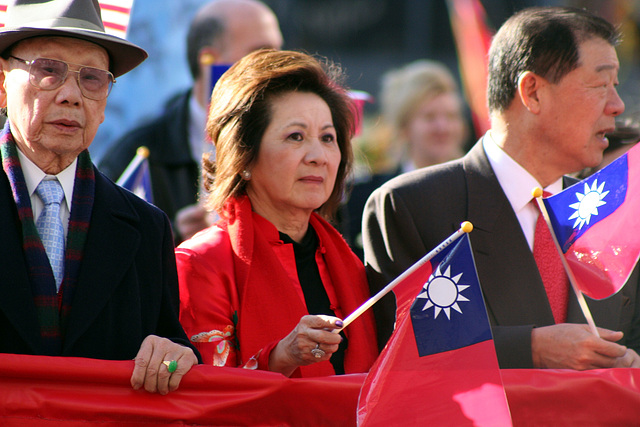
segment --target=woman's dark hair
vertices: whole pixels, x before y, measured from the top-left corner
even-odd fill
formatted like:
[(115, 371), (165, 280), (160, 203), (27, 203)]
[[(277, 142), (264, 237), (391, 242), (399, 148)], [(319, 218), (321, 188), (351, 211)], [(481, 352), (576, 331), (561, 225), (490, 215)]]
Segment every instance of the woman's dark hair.
[(218, 81), (213, 91), (206, 130), (216, 148), (215, 163), (206, 157), (203, 162), (205, 185), (211, 192), (207, 202), (208, 206), (222, 214), (224, 205), (228, 199), (245, 193), (246, 182), (241, 177), (242, 170), (248, 169), (257, 160), (261, 140), (272, 118), (271, 103), (276, 96), (292, 92), (306, 92), (315, 94), (324, 100), (330, 109), (341, 155), (334, 188), (329, 198), (317, 211), (328, 219), (334, 215), (343, 196), (346, 179), (351, 171), (353, 156), (351, 145), (354, 117), (353, 103), (340, 83), (343, 76), (339, 67), (325, 60), (321, 61), (307, 54), (294, 51), (279, 51), (266, 49), (251, 53), (231, 67)]

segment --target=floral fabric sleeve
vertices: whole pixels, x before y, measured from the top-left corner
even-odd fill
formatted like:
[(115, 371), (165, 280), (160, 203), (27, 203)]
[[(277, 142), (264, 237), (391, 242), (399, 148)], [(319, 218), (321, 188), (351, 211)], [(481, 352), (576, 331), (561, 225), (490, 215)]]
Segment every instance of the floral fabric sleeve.
[(216, 267), (211, 260), (217, 258), (208, 254), (201, 254), (190, 249), (178, 247), (176, 251), (176, 259), (180, 288), (180, 321), (187, 335), (202, 355), (203, 363), (215, 366), (224, 366), (235, 367), (239, 366), (238, 347), (236, 337), (237, 314), (236, 309), (237, 305), (233, 283), (233, 277)]
[(190, 337), (190, 339), (196, 346), (202, 354), (204, 349), (207, 349), (207, 360), (212, 360), (212, 366), (226, 366), (230, 355), (235, 356), (236, 349), (235, 340), (235, 328), (231, 325), (227, 325), (222, 331), (218, 330), (213, 330), (206, 332), (201, 332)]
[[(220, 247), (210, 250), (204, 250), (196, 246), (195, 248), (181, 246), (176, 249), (176, 262), (178, 271), (180, 290), (180, 321), (188, 337), (202, 355), (203, 363), (215, 366), (240, 367), (251, 369), (269, 370), (268, 363), (270, 354), (279, 341), (268, 343), (253, 355), (241, 357), (241, 345), (237, 337), (238, 318), (243, 314), (238, 313), (239, 303), (235, 283), (234, 270), (229, 255), (228, 248)], [(203, 235), (203, 240), (215, 240), (217, 234)]]

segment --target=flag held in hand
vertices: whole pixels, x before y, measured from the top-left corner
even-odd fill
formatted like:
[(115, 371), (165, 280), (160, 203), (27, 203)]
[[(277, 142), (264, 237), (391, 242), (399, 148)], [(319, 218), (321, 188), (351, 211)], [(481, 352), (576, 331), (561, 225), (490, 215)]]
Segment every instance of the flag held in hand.
[(640, 197), (640, 152), (637, 144), (635, 147), (601, 170), (557, 194), (543, 200), (554, 234), (575, 279), (575, 285), (586, 295), (594, 299), (604, 299), (618, 292), (630, 276), (640, 256), (640, 241), (637, 237), (637, 232), (640, 228)]
[(390, 340), (367, 376), (360, 394), (357, 417), (359, 426), (390, 425), (511, 425), (511, 419), (501, 379), (490, 327), (476, 271), (468, 234), (464, 235), (410, 274), (395, 288), (398, 304), (396, 327)]

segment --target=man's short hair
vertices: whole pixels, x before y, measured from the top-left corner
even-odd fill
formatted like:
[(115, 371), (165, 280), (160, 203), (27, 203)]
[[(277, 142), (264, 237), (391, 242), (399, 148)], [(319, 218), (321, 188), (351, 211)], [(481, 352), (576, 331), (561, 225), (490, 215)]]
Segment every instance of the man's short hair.
[(207, 5), (201, 9), (193, 19), (188, 31), (187, 40), (187, 58), (190, 71), (193, 79), (196, 80), (200, 75), (199, 53), (202, 48), (209, 46), (214, 46), (221, 48), (222, 39), (226, 29), (224, 20), (218, 13), (209, 11)]
[(613, 46), (619, 44), (620, 34), (612, 24), (584, 9), (561, 7), (536, 7), (522, 10), (507, 20), (495, 35), (489, 51), (488, 82), (487, 98), (489, 110), (502, 112), (508, 108), (515, 96), (519, 77), (524, 71), (530, 71), (554, 83), (558, 82), (568, 73), (580, 65), (579, 46), (582, 42), (594, 38), (601, 38)]

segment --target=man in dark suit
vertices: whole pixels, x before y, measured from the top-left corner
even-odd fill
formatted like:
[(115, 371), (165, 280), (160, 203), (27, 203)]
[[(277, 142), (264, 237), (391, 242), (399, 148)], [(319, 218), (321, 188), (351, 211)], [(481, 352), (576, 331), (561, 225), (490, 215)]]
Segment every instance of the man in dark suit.
[(17, 0), (8, 6), (5, 26), (0, 32), (0, 103), (9, 117), (0, 137), (3, 170), (0, 174), (0, 287), (0, 352), (26, 354), (136, 360), (131, 379), (132, 387), (165, 394), (177, 388), (182, 377), (198, 360), (178, 321), (178, 289), (172, 236), (168, 219), (161, 211), (112, 183), (93, 166), (87, 150), (104, 116), (107, 98), (115, 78), (134, 68), (147, 57), (144, 50), (124, 40), (105, 33), (97, 0), (57, 0), (53, 1)]
[[(548, 259), (538, 265), (534, 256), (538, 213), (530, 195), (536, 186), (555, 194), (563, 188), (563, 175), (599, 164), (607, 144), (605, 133), (614, 130), (614, 118), (623, 112), (624, 105), (616, 90), (619, 65), (615, 48), (619, 36), (611, 24), (583, 10), (560, 8), (524, 9), (509, 19), (496, 34), (490, 50), (488, 103), (492, 114), (492, 128), (462, 159), (410, 173), (390, 181), (375, 192), (367, 202), (363, 229), (365, 256), (372, 293), (376, 292), (447, 237), (466, 219), (475, 225), (470, 237), (491, 323), (500, 366), (504, 368), (563, 368), (580, 369), (640, 366), (640, 309), (637, 270), (620, 293), (606, 300), (588, 302), (599, 331), (599, 337), (590, 332), (562, 269), (543, 282), (548, 267), (559, 262), (558, 252), (547, 252)], [(394, 303), (392, 295), (375, 307), (381, 343), (385, 343), (394, 327)]]
[(117, 180), (135, 155), (138, 147), (145, 146), (150, 150), (149, 160), (153, 197), (153, 203), (168, 215), (174, 226), (176, 244), (189, 238), (198, 231), (210, 225), (209, 213), (199, 203), (202, 154), (214, 150), (211, 142), (206, 140), (205, 127), (211, 89), (210, 66), (228, 67), (252, 51), (262, 48), (280, 49), (283, 41), (276, 16), (266, 4), (258, 0), (213, 0), (200, 8), (192, 21), (187, 38), (187, 57), (194, 82), (193, 87), (172, 97), (167, 103), (163, 113), (149, 122), (131, 130), (114, 143), (99, 164), (100, 170), (112, 179)]

